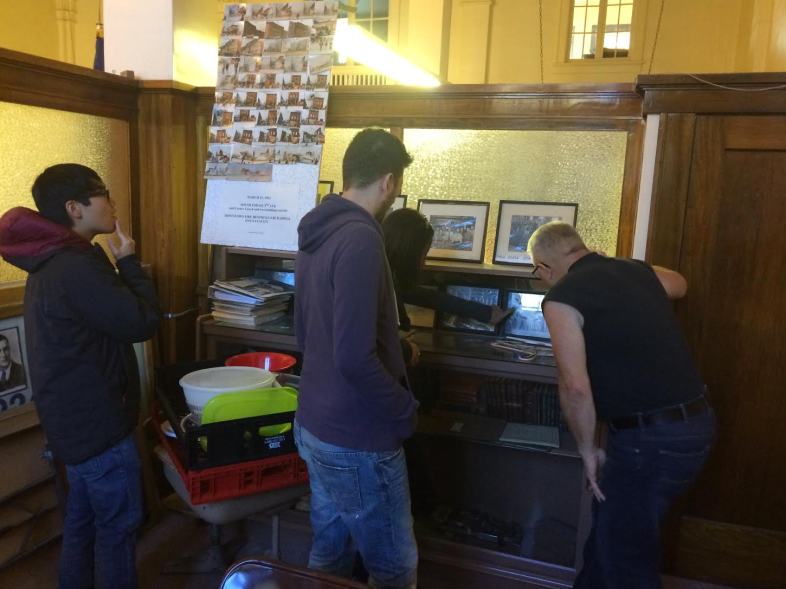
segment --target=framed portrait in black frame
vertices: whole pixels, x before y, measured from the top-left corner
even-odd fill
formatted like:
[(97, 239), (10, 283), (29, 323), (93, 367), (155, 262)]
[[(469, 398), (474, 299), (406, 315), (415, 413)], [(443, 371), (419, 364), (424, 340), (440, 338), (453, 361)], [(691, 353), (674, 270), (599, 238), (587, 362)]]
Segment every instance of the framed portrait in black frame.
[[(444, 292), (463, 299), (487, 305), (500, 305), (501, 289), (497, 287), (459, 284), (449, 284), (444, 287)], [(474, 333), (480, 335), (496, 335), (498, 331), (498, 326), (489, 323), (485, 323), (471, 318), (463, 317), (449, 313), (442, 312), (439, 316), (438, 329)]]
[(323, 198), (334, 191), (334, 181), (323, 181), (319, 180), (318, 185), (317, 204), (320, 204)]
[(493, 259), (494, 264), (532, 265), (532, 261), (527, 251), (528, 240), (538, 227), (553, 221), (564, 221), (575, 227), (577, 218), (578, 203), (563, 203), (512, 201), (500, 201)]
[(482, 263), (485, 255), (485, 244), (489, 207), (489, 202), (426, 200), (420, 199), (418, 203), (418, 210), (427, 217), (434, 230), (432, 246), (427, 255), (427, 259)]

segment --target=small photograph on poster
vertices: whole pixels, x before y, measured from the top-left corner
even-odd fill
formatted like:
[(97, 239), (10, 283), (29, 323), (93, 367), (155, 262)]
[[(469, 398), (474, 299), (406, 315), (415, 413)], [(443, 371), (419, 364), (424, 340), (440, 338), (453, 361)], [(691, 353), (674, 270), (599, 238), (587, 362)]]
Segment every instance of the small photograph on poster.
[(259, 57), (241, 57), (239, 64), (239, 73), (260, 73), (262, 69), (263, 58)]
[(309, 1), (303, 2), (303, 17), (311, 17), (315, 16), (316, 12), (315, 4), (320, 3), (313, 0)]
[(236, 145), (243, 145), (250, 146), (253, 142), (253, 135), (254, 129), (246, 127), (245, 125), (235, 125), (232, 130), (232, 143)]
[(260, 38), (250, 38), (244, 37), (242, 40), (242, 44), (240, 54), (245, 57), (256, 57), (262, 55), (263, 44), (266, 42)]
[(277, 146), (275, 149), (275, 158), (274, 163), (277, 165), (284, 165), (288, 163), (286, 160), (287, 158), (288, 152), (290, 148)]
[(289, 39), (298, 38), (311, 38), (313, 20), (309, 19), (304, 20), (294, 20), (289, 22), (288, 35)]
[(225, 145), (231, 143), (231, 139), (233, 130), (231, 128), (217, 127), (210, 127), (209, 138), (210, 145), (219, 144)]
[[(306, 73), (309, 62), (309, 57), (305, 55), (299, 56), (287, 56), (285, 60), (284, 73)], [(327, 56), (330, 60), (332, 64), (332, 56)]]
[(282, 54), (276, 55), (264, 56), (261, 58), (260, 69), (260, 73), (283, 73), (285, 65), (285, 56)]
[(275, 160), (275, 147), (271, 146), (263, 146), (259, 147), (255, 147), (253, 151), (254, 151), (253, 163), (256, 164), (273, 163)]
[(277, 138), (277, 127), (269, 127), (267, 128), (255, 129), (253, 135), (253, 143), (259, 145), (275, 145)]
[(230, 163), (245, 164), (252, 164), (254, 154), (252, 146), (239, 144), (234, 146), (233, 145)]
[(219, 50), (218, 55), (222, 57), (234, 57), (239, 56), (241, 48), (241, 39), (236, 38), (222, 37), (220, 40)]
[(231, 146), (217, 144), (209, 146), (206, 159), (206, 163), (214, 163), (216, 164), (229, 163), (232, 149)]
[(283, 50), (286, 55), (308, 55), (310, 48), (310, 43), (309, 38), (292, 38), (285, 40)]
[(311, 110), (325, 110), (328, 105), (328, 92), (309, 92), (305, 94), (305, 103), (304, 108)]
[(230, 4), (225, 7), (224, 16), (224, 21), (229, 22), (235, 22), (244, 20), (246, 12), (246, 4)]
[(336, 0), (327, 0), (323, 1), (319, 1), (315, 3), (315, 9), (314, 16), (319, 17), (337, 17), (339, 9), (339, 2)]
[(304, 2), (286, 2), (275, 4), (275, 19), (295, 19), (302, 18), (304, 11)]
[(249, 108), (253, 108), (257, 106), (257, 101), (258, 93), (255, 91), (241, 91), (236, 93), (236, 97), (235, 101), (236, 109), (244, 107)]
[(266, 21), (262, 20), (250, 21), (252, 20), (245, 20), (242, 35), (245, 38), (255, 38), (262, 39), (265, 37), (266, 25)]
[(311, 54), (327, 54), (332, 53), (335, 36), (314, 37), (312, 34), (309, 50)]
[(301, 126), (301, 139), (300, 141), (301, 145), (322, 145), (325, 141), (324, 129), (319, 126)]
[(326, 111), (324, 110), (309, 109), (304, 111), (303, 112), (302, 117), (304, 125), (315, 125), (324, 127), (325, 123)]
[(319, 37), (326, 37), (335, 35), (337, 22), (336, 19), (330, 18), (328, 19), (314, 19), (312, 23), (312, 35)]
[(284, 74), (266, 74), (262, 76), (260, 81), (261, 85), (261, 89), (268, 90), (281, 90), (283, 83)]
[(235, 108), (234, 113), (233, 124), (241, 125), (247, 127), (255, 125), (257, 120), (258, 111), (254, 109), (244, 108)]
[(280, 21), (276, 22), (266, 22), (265, 39), (267, 41), (287, 38), (290, 24), (289, 21)]
[(277, 123), (278, 114), (276, 109), (262, 109), (257, 111), (256, 126), (262, 127), (263, 126), (275, 126)]
[(205, 168), (204, 179), (214, 179), (219, 178), (226, 177), (228, 172), (229, 164), (218, 164), (208, 163)]
[(318, 75), (308, 75), (306, 79), (305, 90), (327, 90), (330, 82), (329, 78), (330, 76), (326, 73)]
[(215, 103), (225, 108), (231, 108), (235, 103), (236, 97), (234, 92), (228, 91), (223, 91), (219, 92), (216, 92), (215, 99)]
[(283, 53), (284, 49), (284, 39), (265, 39), (264, 42), (264, 47), (262, 51), (263, 54), (268, 55)]
[(278, 131), (277, 144), (278, 146), (293, 145), (298, 145), (300, 142), (300, 128), (280, 128)]
[(30, 400), (32, 395), (28, 375), (28, 368), (25, 356), (24, 327), (23, 318), (19, 316), (0, 321), (0, 412), (20, 406)]
[(322, 146), (309, 146), (305, 147), (300, 148), (298, 163), (313, 165), (318, 165), (321, 161), (321, 156)]
[(238, 90), (249, 89), (259, 89), (261, 84), (260, 79), (261, 75), (257, 74), (249, 74), (239, 74), (237, 77), (237, 82), (236, 87)]
[(247, 12), (250, 16), (250, 20), (267, 20), (275, 17), (275, 9), (273, 5), (268, 3), (247, 4)]
[(233, 110), (224, 108), (219, 105), (214, 105), (212, 115), (211, 126), (218, 127), (231, 127), (233, 124)]
[(305, 108), (306, 100), (306, 93), (301, 91), (282, 91), (280, 94), (279, 107), (300, 108)]
[(242, 37), (244, 30), (244, 22), (224, 22), (221, 33), (221, 37)]
[(219, 74), (217, 79), (216, 90), (233, 90), (237, 87), (238, 83), (238, 76), (229, 74), (225, 75)]
[(274, 110), (277, 108), (279, 92), (273, 92), (267, 91), (265, 92), (260, 92), (258, 97), (257, 108), (265, 110)]
[(304, 79), (308, 77), (301, 74), (284, 74), (283, 77), (281, 89), (286, 90), (302, 90), (306, 89)]
[(270, 164), (249, 164), (231, 163), (227, 173), (229, 178), (236, 180), (270, 182), (272, 179), (273, 166)]
[(227, 75), (231, 75), (233, 76), (237, 74), (240, 62), (240, 58), (220, 58), (218, 61), (218, 76)]
[(298, 108), (282, 108), (278, 110), (278, 115), (277, 126), (281, 127), (298, 128), (301, 126), (302, 114), (302, 110)]
[(315, 75), (329, 71), (332, 66), (332, 56), (328, 54), (324, 55), (317, 55), (309, 56), (308, 62), (309, 74), (311, 75)]

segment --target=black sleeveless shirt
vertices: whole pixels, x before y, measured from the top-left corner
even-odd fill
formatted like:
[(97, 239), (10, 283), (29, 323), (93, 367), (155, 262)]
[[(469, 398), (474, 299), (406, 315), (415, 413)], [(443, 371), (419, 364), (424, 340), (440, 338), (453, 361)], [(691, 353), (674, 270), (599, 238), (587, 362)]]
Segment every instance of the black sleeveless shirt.
[(638, 260), (608, 258), (592, 253), (581, 258), (572, 265), (567, 274), (550, 289), (543, 301), (544, 306), (551, 301), (563, 303), (577, 309), (583, 316), (588, 371), (598, 418), (605, 421), (675, 405), (695, 399), (703, 393), (704, 385), (693, 361), (673, 311), (672, 303), (651, 266)]

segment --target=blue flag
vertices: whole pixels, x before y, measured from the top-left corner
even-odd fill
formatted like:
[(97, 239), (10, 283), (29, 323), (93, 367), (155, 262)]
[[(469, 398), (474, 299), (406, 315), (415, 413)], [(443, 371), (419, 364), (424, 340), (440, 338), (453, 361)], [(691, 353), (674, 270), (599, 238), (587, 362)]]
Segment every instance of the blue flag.
[(105, 71), (104, 58), (104, 38), (97, 33), (95, 47), (95, 55), (93, 67), (94, 70)]

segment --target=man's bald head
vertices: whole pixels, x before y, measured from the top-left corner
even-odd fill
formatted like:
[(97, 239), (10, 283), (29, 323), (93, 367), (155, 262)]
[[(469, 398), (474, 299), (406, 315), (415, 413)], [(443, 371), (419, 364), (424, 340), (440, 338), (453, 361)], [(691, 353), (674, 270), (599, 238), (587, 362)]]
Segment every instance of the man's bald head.
[(529, 239), (528, 246), (528, 252), (536, 269), (532, 272), (550, 286), (566, 274), (569, 267), (577, 259), (589, 252), (579, 234), (573, 226), (565, 222), (555, 221), (546, 224), (538, 228)]

